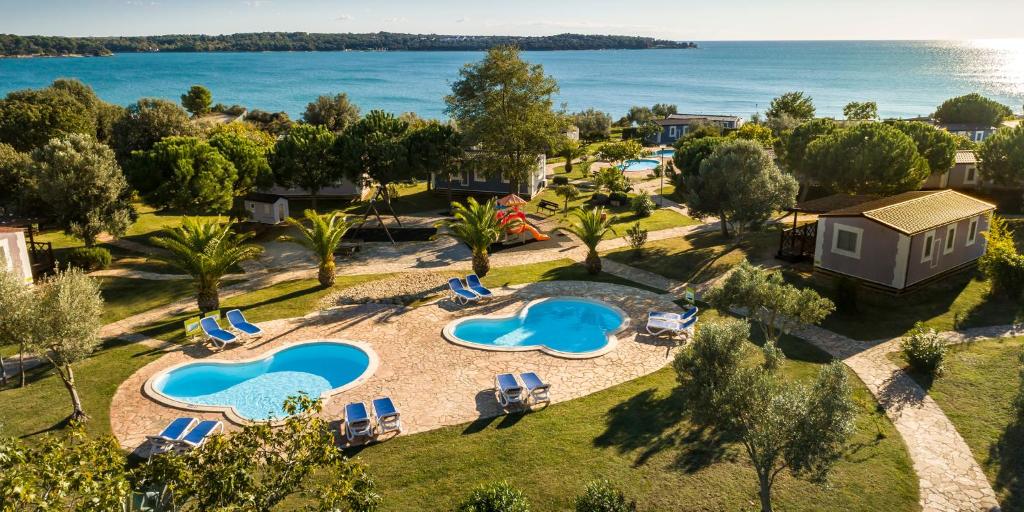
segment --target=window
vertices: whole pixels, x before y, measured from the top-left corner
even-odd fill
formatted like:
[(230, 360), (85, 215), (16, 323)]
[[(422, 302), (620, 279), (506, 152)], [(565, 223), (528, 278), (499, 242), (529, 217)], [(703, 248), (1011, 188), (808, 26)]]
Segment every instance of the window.
[(947, 226), (946, 233), (946, 237), (944, 243), (943, 254), (948, 254), (952, 252), (955, 248), (955, 241), (957, 226), (957, 224), (952, 224)]
[(509, 183), (510, 181), (509, 177), (503, 172), (500, 175), (501, 182), (504, 183)]
[(863, 230), (859, 228), (839, 224), (835, 224), (833, 233), (832, 244), (832, 251), (833, 253), (859, 259), (861, 250), (861, 243)]
[(974, 244), (976, 240), (977, 236), (978, 216), (970, 220), (968, 228), (967, 238), (965, 246), (969, 246)]
[(924, 235), (924, 241), (922, 249), (922, 253), (921, 262), (931, 261), (933, 256), (933, 248), (935, 237), (935, 231), (930, 231)]
[(965, 176), (964, 181), (965, 184), (975, 184), (977, 178), (976, 174), (977, 174), (976, 166), (971, 165), (966, 168)]
[(475, 182), (486, 182), (487, 180), (486, 175), (485, 177), (484, 173), (478, 171), (474, 171), (473, 174), (473, 178)]
[(974, 141), (977, 142), (981, 142), (984, 140), (985, 136), (985, 132), (983, 131), (976, 131), (974, 135)]
[(461, 171), (460, 174), (460, 181), (462, 186), (468, 186), (469, 184), (469, 171)]
[(669, 129), (669, 138), (673, 138), (677, 137), (677, 127), (675, 126), (670, 126)]

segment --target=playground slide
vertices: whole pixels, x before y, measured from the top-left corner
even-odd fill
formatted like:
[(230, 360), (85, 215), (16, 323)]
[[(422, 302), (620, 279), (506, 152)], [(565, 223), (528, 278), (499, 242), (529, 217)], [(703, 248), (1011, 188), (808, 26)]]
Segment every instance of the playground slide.
[(536, 240), (541, 241), (549, 240), (550, 238), (549, 236), (540, 232), (534, 227), (526, 223), (523, 223), (520, 232), (524, 230), (530, 233), (532, 237)]

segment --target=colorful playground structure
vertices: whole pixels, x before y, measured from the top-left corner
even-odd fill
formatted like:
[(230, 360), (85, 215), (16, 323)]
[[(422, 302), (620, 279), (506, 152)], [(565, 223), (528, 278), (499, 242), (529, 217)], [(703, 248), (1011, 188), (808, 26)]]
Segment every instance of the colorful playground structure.
[(508, 235), (520, 235), (524, 233), (529, 233), (535, 240), (540, 241), (550, 240), (550, 236), (542, 233), (528, 222), (526, 216), (518, 207), (528, 202), (513, 193), (502, 198), (497, 201), (498, 205), (504, 208), (497, 213), (498, 219)]

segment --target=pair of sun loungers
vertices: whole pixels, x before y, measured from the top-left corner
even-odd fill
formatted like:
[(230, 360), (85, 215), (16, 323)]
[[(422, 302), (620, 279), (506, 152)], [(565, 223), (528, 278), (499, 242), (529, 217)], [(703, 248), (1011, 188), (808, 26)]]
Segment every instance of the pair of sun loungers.
[(207, 338), (217, 346), (222, 348), (229, 344), (238, 342), (241, 336), (252, 338), (261, 336), (263, 332), (260, 328), (247, 321), (241, 311), (236, 308), (225, 313), (225, 317), (230, 327), (233, 332), (223, 329), (215, 316), (210, 316), (202, 318), (199, 323), (200, 327)]
[(550, 403), (549, 395), (550, 385), (546, 383), (534, 372), (524, 372), (517, 377), (511, 373), (498, 374), (495, 378), (495, 386), (499, 403), (503, 407), (508, 408), (514, 405), (528, 405), (543, 402)]
[(475, 274), (469, 274), (465, 280), (465, 286), (460, 278), (452, 278), (448, 280), (450, 298), (454, 301), (462, 305), (493, 297), (493, 293), (481, 284), (479, 277)]
[(681, 336), (687, 337), (692, 333), (698, 318), (698, 307), (692, 306), (688, 310), (681, 314), (666, 312), (651, 311), (649, 314), (646, 329), (648, 333), (654, 336), (659, 336), (666, 333), (670, 336), (682, 335)]
[(346, 439), (350, 442), (360, 437), (368, 439), (392, 431), (400, 433), (402, 429), (399, 411), (389, 397), (382, 397), (373, 400), (371, 404), (373, 415), (372, 421), (366, 406), (363, 402), (355, 402), (347, 404), (345, 408), (344, 429)]
[(150, 456), (168, 451), (183, 452), (203, 445), (208, 439), (214, 435), (223, 433), (223, 422), (212, 420), (201, 421), (191, 417), (179, 417), (169, 423), (159, 434), (147, 437), (151, 444)]

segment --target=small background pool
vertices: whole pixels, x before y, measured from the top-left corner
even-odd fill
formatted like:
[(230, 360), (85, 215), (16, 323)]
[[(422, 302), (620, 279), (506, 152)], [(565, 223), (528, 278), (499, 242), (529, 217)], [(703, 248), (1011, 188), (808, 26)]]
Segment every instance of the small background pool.
[(473, 318), (461, 321), (452, 331), (454, 336), (464, 341), (485, 346), (538, 348), (544, 346), (552, 350), (569, 353), (585, 353), (600, 350), (608, 344), (609, 334), (622, 326), (625, 319), (618, 311), (599, 302), (568, 298), (553, 298), (531, 304), (514, 316), (499, 318)]
[(239, 415), (249, 419), (261, 420), (286, 417), (282, 405), (287, 397), (303, 392), (314, 398), (329, 390), (341, 387), (359, 378), (369, 368), (369, 355), (363, 350), (352, 345), (332, 342), (310, 342), (286, 348), (257, 361), (244, 362), (194, 363), (177, 368), (163, 375), (153, 383), (154, 389), (172, 399), (198, 405), (233, 406)]
[(663, 156), (664, 158), (669, 159), (674, 156), (675, 150), (673, 149), (663, 149), (655, 151), (652, 155), (652, 157), (659, 158)]
[(660, 165), (660, 161), (652, 159), (638, 159), (636, 160), (627, 160), (621, 168), (624, 172), (639, 171), (652, 170)]

